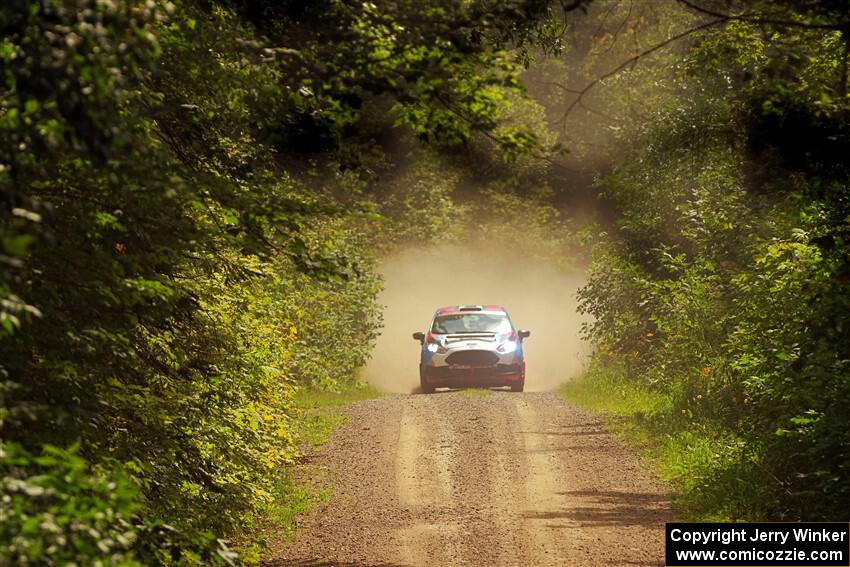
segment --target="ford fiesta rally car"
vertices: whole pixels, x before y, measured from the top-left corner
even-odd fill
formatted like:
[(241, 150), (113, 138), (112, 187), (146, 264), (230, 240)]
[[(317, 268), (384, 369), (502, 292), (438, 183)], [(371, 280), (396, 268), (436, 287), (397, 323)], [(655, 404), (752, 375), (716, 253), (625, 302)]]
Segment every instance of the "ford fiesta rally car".
[(436, 311), (428, 331), (413, 333), (413, 338), (421, 343), (420, 376), (421, 389), (425, 393), (431, 393), (439, 387), (457, 388), (475, 386), (493, 387), (498, 386), (509, 386), (512, 391), (519, 392), (523, 390), (525, 378), (525, 364), (521, 340), (530, 336), (530, 332), (526, 330), (516, 330), (504, 308), (494, 305), (445, 306)]

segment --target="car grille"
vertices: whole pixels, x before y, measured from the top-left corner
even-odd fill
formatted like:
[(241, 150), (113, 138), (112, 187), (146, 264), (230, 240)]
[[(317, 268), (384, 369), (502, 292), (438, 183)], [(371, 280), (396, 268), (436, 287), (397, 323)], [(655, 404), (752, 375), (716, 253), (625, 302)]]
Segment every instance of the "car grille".
[[(494, 367), (479, 367), (474, 369), (474, 376), (479, 378), (496, 377), (506, 375), (516, 375), (521, 373), (521, 364), (499, 364)], [(447, 366), (442, 367), (428, 367), (426, 371), (428, 375), (435, 378), (446, 379), (461, 378), (466, 379), (470, 377), (470, 369)]]
[(446, 358), (446, 362), (450, 365), (477, 366), (494, 366), (499, 360), (499, 356), (491, 351), (479, 350), (466, 350), (453, 353)]

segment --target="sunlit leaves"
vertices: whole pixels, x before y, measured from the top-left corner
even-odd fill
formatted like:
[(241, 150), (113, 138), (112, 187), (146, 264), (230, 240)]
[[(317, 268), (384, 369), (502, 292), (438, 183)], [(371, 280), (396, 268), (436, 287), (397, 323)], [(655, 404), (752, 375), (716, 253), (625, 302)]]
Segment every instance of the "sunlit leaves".
[[(358, 168), (360, 147), (374, 152), (381, 134), (363, 119), (366, 112), (387, 114), (387, 121), (440, 149), (457, 148), (485, 136), (496, 159), (530, 155), (540, 140), (521, 119), (522, 88), (504, 42), (530, 37), (547, 3), (527, 13), (513, 1), (469, 2), (330, 2), (314, 20), (291, 18), (298, 9), (289, 3), (49, 0), (11, 0), (0, 9), (5, 35), (0, 42), (0, 188), (5, 208), (0, 211), (0, 386), (4, 437), (27, 447), (15, 452), (18, 480), (36, 473), (69, 506), (67, 524), (90, 526), (105, 505), (133, 525), (126, 542), (104, 530), (70, 551), (32, 523), (34, 505), (14, 496), (14, 517), (3, 517), (2, 538), (20, 538), (20, 554), (54, 545), (81, 565), (106, 552), (125, 564), (229, 564), (234, 556), (219, 537), (233, 535), (271, 499), (277, 473), (296, 459), (291, 392), (301, 384), (332, 390), (351, 380), (366, 360), (381, 318), (375, 299), (380, 286), (370, 248), (420, 236), (458, 210), (451, 195), (457, 181), (430, 160), (384, 200), (369, 192), (376, 172)], [(441, 215), (429, 215), (430, 198), (438, 199)], [(114, 495), (102, 488), (106, 478), (114, 480)], [(67, 453), (41, 446), (73, 446)], [(536, 219), (548, 213), (529, 207)], [(341, 155), (355, 156), (343, 168)]]
[[(850, 309), (846, 288), (848, 261), (846, 230), (848, 174), (843, 155), (848, 126), (843, 82), (838, 34), (832, 30), (734, 20), (703, 35), (687, 52), (674, 106), (656, 109), (646, 125), (629, 131), (633, 152), (603, 184), (620, 208), (617, 231), (602, 239), (588, 285), (580, 292), (585, 311), (595, 316), (587, 331), (605, 347), (603, 360), (615, 357), (635, 365), (631, 378), (669, 393), (675, 404), (664, 417), (684, 430), (739, 439), (743, 464), (735, 478), (754, 478), (765, 492), (744, 502), (743, 515), (755, 518), (832, 518), (837, 512), (835, 494), (849, 495), (846, 423), (835, 407), (850, 394), (846, 319)], [(810, 16), (770, 2), (756, 5), (793, 22)]]

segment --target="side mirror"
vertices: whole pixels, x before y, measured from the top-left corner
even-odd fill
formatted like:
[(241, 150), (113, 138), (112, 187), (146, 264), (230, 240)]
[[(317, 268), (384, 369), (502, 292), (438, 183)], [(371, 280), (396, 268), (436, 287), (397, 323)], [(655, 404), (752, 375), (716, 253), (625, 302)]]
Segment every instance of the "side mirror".
[(529, 330), (518, 330), (518, 336), (521, 340), (522, 339), (530, 337), (531, 334)]
[(414, 340), (419, 340), (420, 344), (424, 343), (425, 337), (425, 336), (423, 332), (414, 332), (412, 336)]

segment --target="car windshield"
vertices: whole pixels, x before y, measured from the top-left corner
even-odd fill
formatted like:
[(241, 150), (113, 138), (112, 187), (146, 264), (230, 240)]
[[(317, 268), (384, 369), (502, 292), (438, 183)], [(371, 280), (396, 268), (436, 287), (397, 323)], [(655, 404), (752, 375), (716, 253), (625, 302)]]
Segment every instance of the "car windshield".
[(512, 331), (511, 323), (505, 314), (461, 313), (436, 316), (433, 324), (432, 332), (436, 334), (450, 334), (483, 332), (500, 333), (508, 333)]

